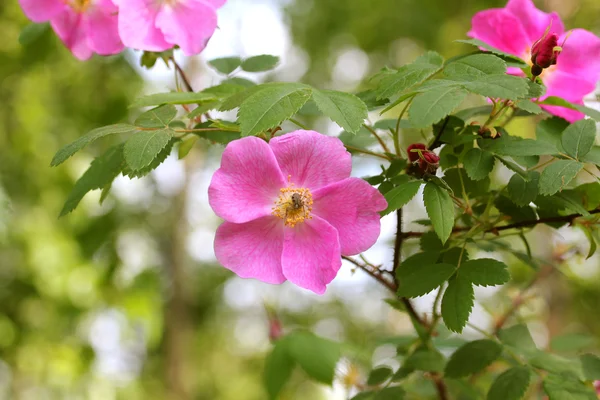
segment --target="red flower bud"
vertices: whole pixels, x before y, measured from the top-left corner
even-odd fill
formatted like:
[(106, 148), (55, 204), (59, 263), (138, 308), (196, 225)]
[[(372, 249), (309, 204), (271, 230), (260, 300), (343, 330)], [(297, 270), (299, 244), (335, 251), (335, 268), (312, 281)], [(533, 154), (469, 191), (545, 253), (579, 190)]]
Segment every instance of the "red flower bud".
[(408, 158), (410, 162), (414, 162), (420, 159), (419, 151), (413, 151), (413, 149), (417, 149), (423, 151), (423, 152), (427, 150), (426, 146), (424, 144), (420, 143), (415, 143), (417, 144), (412, 144), (407, 148)]
[(531, 50), (532, 56), (531, 60), (533, 64), (538, 66), (543, 69), (555, 64), (560, 50), (557, 50), (558, 46), (558, 35), (554, 33), (546, 35), (534, 43)]
[(419, 160), (419, 166), (422, 172), (425, 173), (435, 174), (435, 173), (439, 166), (440, 157), (434, 153), (429, 151), (427, 151), (422, 153), (423, 158)]

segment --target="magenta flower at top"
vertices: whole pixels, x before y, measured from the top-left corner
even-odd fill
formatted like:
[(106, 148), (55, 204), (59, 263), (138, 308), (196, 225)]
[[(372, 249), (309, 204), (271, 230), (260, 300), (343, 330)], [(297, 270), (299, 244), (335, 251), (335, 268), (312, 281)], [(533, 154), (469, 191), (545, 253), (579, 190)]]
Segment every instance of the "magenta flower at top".
[(45, 22), (50, 21), (51, 25), (56, 33), (66, 46), (78, 59), (83, 60), (90, 58), (92, 54), (109, 55), (121, 52), (124, 46), (119, 37), (118, 31), (117, 8), (111, 0), (18, 0), (28, 18), (35, 22)]
[[(600, 78), (600, 38), (585, 29), (575, 29), (565, 34), (563, 23), (555, 12), (547, 13), (538, 10), (531, 0), (509, 0), (505, 8), (485, 10), (476, 14), (472, 20), (472, 28), (468, 36), (479, 39), (494, 47), (528, 61), (532, 59), (532, 47), (537, 42), (542, 45), (534, 55), (538, 65), (542, 63), (547, 65), (540, 76), (547, 89), (546, 95), (542, 99), (548, 96), (557, 96), (576, 104), (582, 105), (584, 97), (595, 90), (597, 82)], [(562, 117), (572, 122), (585, 116), (580, 112), (556, 106), (541, 106), (551, 113)], [(565, 47), (559, 53), (552, 51), (550, 44), (555, 42)], [(509, 68), (510, 74), (523, 74), (519, 69)]]
[(214, 246), (217, 259), (224, 266), (244, 278), (253, 278), (278, 285), (286, 280), (319, 294), (324, 293), (327, 284), (333, 280), (341, 265), (341, 255), (353, 255), (365, 251), (375, 243), (380, 233), (380, 212), (388, 206), (384, 197), (374, 188), (362, 179), (350, 177), (351, 157), (339, 139), (322, 135), (316, 132), (300, 130), (274, 138), (268, 143), (256, 137), (247, 137), (230, 143), (225, 149), (220, 167), (213, 176), (208, 192), (211, 208), (225, 221), (217, 230)]
[(217, 27), (217, 17), (216, 10), (224, 4), (226, 0), (114, 0), (119, 6), (119, 31), (122, 39), (126, 46), (137, 49), (152, 51), (163, 51), (171, 48), (175, 45), (179, 45), (185, 55), (189, 56), (200, 53), (204, 48)]

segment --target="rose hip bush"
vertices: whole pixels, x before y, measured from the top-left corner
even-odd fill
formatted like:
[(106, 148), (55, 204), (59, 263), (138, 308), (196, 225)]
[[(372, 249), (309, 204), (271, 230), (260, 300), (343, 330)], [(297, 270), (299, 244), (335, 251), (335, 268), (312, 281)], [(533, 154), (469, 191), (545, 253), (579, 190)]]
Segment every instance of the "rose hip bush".
[[(224, 77), (217, 85), (195, 92), (168, 51), (178, 46), (186, 56), (201, 52), (217, 26), (217, 10), (225, 0), (138, 1), (80, 0), (19, 0), (25, 13), (35, 22), (49, 21), (57, 34), (77, 58), (118, 53), (126, 46), (146, 51), (141, 62), (150, 67), (158, 57), (172, 62), (188, 90), (154, 94), (138, 99), (133, 106), (144, 110), (132, 124), (117, 124), (97, 128), (60, 150), (51, 162), (56, 167), (89, 144), (110, 135), (122, 134), (126, 139), (95, 159), (76, 183), (60, 215), (69, 214), (89, 191), (100, 189), (104, 200), (116, 176), (140, 177), (149, 174), (176, 148), (183, 159), (199, 138), (225, 147), (220, 167), (214, 174), (208, 192), (211, 209), (225, 221), (217, 230), (214, 246), (218, 262), (241, 277), (277, 284), (287, 281), (321, 295), (342, 267), (361, 268), (390, 291), (389, 304), (409, 317), (415, 333), (396, 340), (399, 368), (373, 365), (365, 375), (353, 373), (351, 348), (299, 330), (289, 332), (275, 316), (271, 322), (271, 338), (275, 345), (265, 362), (265, 385), (270, 398), (276, 399), (297, 365), (312, 379), (329, 385), (338, 378), (353, 399), (449, 398), (510, 400), (523, 398), (596, 399), (595, 381), (600, 380), (600, 358), (594, 354), (558, 355), (537, 347), (526, 326), (513, 318), (532, 287), (560, 268), (563, 256), (534, 257), (526, 233), (541, 223), (556, 228), (568, 225), (583, 230), (589, 240), (589, 257), (595, 253), (598, 239), (600, 147), (595, 144), (600, 112), (584, 106), (584, 97), (594, 91), (600, 78), (600, 38), (582, 29), (566, 30), (557, 14), (537, 10), (531, 0), (510, 0), (505, 8), (480, 11), (473, 18), (469, 39), (458, 41), (472, 45), (472, 52), (446, 60), (433, 50), (398, 68), (385, 68), (365, 81), (361, 93), (326, 90), (295, 82), (262, 83), (230, 76), (233, 71), (262, 72), (277, 66), (277, 56), (216, 58), (208, 63)], [(478, 329), (483, 338), (471, 341), (459, 335), (468, 324), (474, 301), (474, 286), (516, 285), (498, 254), (515, 257), (535, 271), (534, 278), (515, 294), (489, 333)], [(394, 212), (397, 222), (392, 270), (370, 264), (361, 254), (378, 241), (381, 217)], [(336, 138), (306, 129), (304, 108), (311, 104), (345, 131)], [(375, 157), (381, 164), (381, 173), (362, 179), (350, 176), (354, 156)], [(414, 198), (423, 202), (428, 218), (418, 221), (422, 229), (406, 232), (404, 206)], [(537, 126), (523, 138), (509, 131), (507, 124), (515, 118), (529, 118)], [(411, 299), (436, 292), (433, 308), (425, 315), (416, 311)], [(419, 143), (406, 143), (405, 131), (419, 129), (425, 138)], [(507, 179), (491, 179), (500, 167), (510, 173)], [(215, 111), (234, 111), (229, 119), (215, 118)], [(402, 253), (404, 243), (418, 249), (405, 258)], [(516, 247), (504, 239), (517, 236), (523, 245)], [(466, 107), (466, 99), (480, 99), (480, 106)], [(356, 145), (356, 137), (373, 141), (369, 146)], [(293, 124), (303, 129), (286, 133)]]

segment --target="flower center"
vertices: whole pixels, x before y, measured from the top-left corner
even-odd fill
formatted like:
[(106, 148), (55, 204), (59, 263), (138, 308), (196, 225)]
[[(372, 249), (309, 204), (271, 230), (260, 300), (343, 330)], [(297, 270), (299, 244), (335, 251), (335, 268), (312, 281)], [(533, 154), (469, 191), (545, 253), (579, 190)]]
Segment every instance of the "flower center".
[(74, 10), (77, 12), (82, 12), (86, 11), (89, 6), (91, 5), (92, 1), (93, 0), (67, 0), (67, 4)]
[[(301, 223), (308, 219), (312, 219), (311, 213), (313, 201), (312, 194), (308, 188), (295, 188), (293, 184), (291, 184), (287, 187), (280, 189), (280, 193), (272, 208), (272, 215), (276, 216), (284, 220), (285, 226), (294, 227), (296, 224)], [(292, 179), (288, 176), (288, 180)]]

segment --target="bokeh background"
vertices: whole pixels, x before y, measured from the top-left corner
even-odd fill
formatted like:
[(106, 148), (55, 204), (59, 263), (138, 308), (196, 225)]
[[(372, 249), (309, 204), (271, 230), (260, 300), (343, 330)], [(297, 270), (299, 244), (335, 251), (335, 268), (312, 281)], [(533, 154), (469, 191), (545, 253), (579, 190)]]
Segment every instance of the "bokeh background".
[[(0, 399), (44, 400), (49, 399), (131, 400), (142, 399), (255, 400), (266, 398), (261, 376), (265, 353), (269, 350), (267, 306), (276, 312), (286, 330), (305, 328), (359, 350), (338, 367), (342, 378), (352, 364), (364, 372), (371, 364), (396, 363), (394, 338), (411, 331), (408, 319), (381, 300), (390, 296), (367, 276), (345, 264), (325, 296), (318, 296), (287, 284), (276, 286), (240, 279), (217, 264), (211, 246), (218, 220), (208, 205), (206, 191), (211, 174), (217, 169), (222, 148), (200, 140), (187, 158), (180, 161), (175, 154), (149, 176), (139, 179), (117, 178), (108, 199), (100, 206), (98, 193), (90, 193), (75, 212), (58, 220), (59, 211), (74, 183), (94, 157), (115, 142), (99, 141), (56, 169), (48, 166), (55, 151), (95, 127), (132, 120), (141, 111), (127, 108), (137, 95), (174, 89), (173, 71), (160, 64), (150, 70), (141, 69), (136, 51), (78, 63), (49, 30), (30, 43), (19, 43), (19, 33), (28, 23), (15, 0), (0, 2), (0, 263)], [(274, 54), (283, 60), (274, 72), (251, 77), (260, 80), (304, 81), (318, 87), (359, 90), (364, 79), (385, 65), (399, 66), (431, 48), (448, 57), (470, 50), (452, 41), (465, 37), (475, 11), (505, 5), (500, 0), (230, 0), (219, 12), (219, 29), (202, 56), (180, 60), (197, 90), (217, 83), (220, 77), (207, 67), (206, 61), (220, 56)], [(582, 232), (566, 228), (557, 232), (540, 226), (530, 234), (535, 252), (562, 262), (560, 274), (544, 282), (519, 316), (527, 321), (539, 346), (547, 346), (552, 335), (577, 334), (599, 337), (600, 271), (598, 255), (584, 261), (588, 245)], [(525, 281), (532, 271), (512, 258), (506, 258), (516, 279), (515, 288), (480, 290), (471, 322), (487, 329), (520, 282)], [(600, 34), (600, 3), (596, 0), (536, 0), (540, 8), (558, 11), (568, 27), (582, 27)], [(346, 399), (348, 394), (339, 379), (332, 389), (312, 384), (297, 370), (282, 399)], [(393, 217), (383, 219), (382, 238), (367, 255), (373, 262), (390, 267)], [(379, 170), (377, 160), (356, 158), (354, 175), (363, 177)], [(317, 118), (310, 125), (329, 135), (340, 133), (337, 125)], [(408, 222), (424, 215), (417, 199), (406, 208)], [(531, 125), (516, 119), (511, 130), (532, 135)], [(419, 311), (426, 312), (432, 299), (425, 297), (416, 302)], [(581, 345), (598, 350), (594, 339)], [(416, 246), (406, 245), (405, 256), (416, 250)], [(407, 133), (415, 140), (422, 140), (419, 132)], [(466, 336), (478, 336), (474, 329), (466, 329)], [(423, 399), (432, 390), (423, 387)]]

